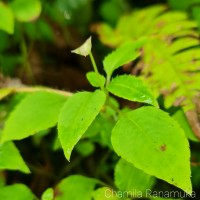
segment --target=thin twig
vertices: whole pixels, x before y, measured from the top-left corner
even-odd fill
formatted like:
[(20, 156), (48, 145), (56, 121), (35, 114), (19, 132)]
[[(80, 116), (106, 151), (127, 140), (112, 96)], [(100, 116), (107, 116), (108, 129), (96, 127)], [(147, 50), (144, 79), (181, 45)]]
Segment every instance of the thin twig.
[(7, 89), (9, 90), (10, 88), (11, 92), (9, 93), (16, 93), (29, 92), (27, 93), (36, 92), (43, 91), (56, 93), (64, 96), (72, 96), (73, 94), (73, 93), (65, 91), (55, 89), (42, 87), (29, 87), (23, 86), (25, 87), (7, 87), (3, 89)]

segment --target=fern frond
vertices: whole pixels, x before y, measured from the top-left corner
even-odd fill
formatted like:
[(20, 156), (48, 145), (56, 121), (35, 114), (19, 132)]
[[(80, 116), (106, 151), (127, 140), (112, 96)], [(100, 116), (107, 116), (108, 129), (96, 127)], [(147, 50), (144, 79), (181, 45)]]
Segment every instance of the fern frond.
[[(173, 106), (181, 106), (195, 135), (200, 139), (200, 122), (199, 124), (200, 106), (200, 56), (199, 35), (195, 29), (197, 27), (197, 23), (188, 19), (186, 13), (175, 11), (168, 11), (166, 7), (162, 5), (158, 5), (134, 12), (121, 18), (117, 24), (116, 28), (109, 32), (110, 36), (117, 38), (110, 41), (102, 40), (103, 43), (111, 46), (116, 46), (120, 43), (132, 38), (133, 40), (145, 36), (149, 38), (148, 42), (143, 47), (143, 55), (141, 59), (142, 64), (141, 75), (150, 86), (157, 97), (162, 94), (165, 100), (165, 106), (168, 107)], [(108, 31), (106, 36), (102, 30), (108, 29), (108, 25), (103, 24), (102, 29), (100, 24), (96, 32), (100, 35), (100, 39), (108, 37)]]

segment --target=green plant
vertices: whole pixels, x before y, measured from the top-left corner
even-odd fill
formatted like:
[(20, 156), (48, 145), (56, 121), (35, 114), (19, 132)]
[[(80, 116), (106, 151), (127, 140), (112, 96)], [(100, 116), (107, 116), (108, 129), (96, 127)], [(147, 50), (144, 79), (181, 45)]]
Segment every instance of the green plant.
[[(102, 42), (107, 45), (116, 47), (128, 39), (136, 40), (141, 37), (145, 36), (149, 39), (144, 45), (142, 50), (143, 52), (137, 65), (134, 71), (141, 71), (140, 76), (152, 89), (152, 91), (156, 97), (162, 96), (164, 100), (164, 106), (166, 110), (173, 106), (180, 109), (174, 114), (175, 118), (179, 121), (181, 126), (186, 129), (187, 137), (196, 142), (200, 137), (198, 100), (199, 98), (199, 35), (195, 28), (197, 28), (197, 23), (188, 19), (188, 17), (186, 13), (178, 11), (168, 11), (166, 6), (162, 5), (156, 5), (131, 13), (120, 18), (115, 28), (113, 29), (107, 24), (101, 23), (96, 30), (99, 35)], [(133, 29), (129, 27), (137, 27), (137, 29)], [(141, 21), (143, 25), (140, 27)]]
[[(75, 40), (73, 35), (71, 35), (69, 26), (76, 24), (76, 30), (81, 37), (87, 31), (86, 26), (91, 19), (92, 13), (92, 4), (90, 0), (82, 1), (73, 1), (53, 0), (50, 2), (46, 0), (32, 0), (28, 1), (24, 0), (12, 0), (6, 1), (0, 0), (0, 36), (1, 40), (0, 47), (0, 73), (6, 76), (17, 76), (17, 78), (25, 79), (26, 84), (36, 84), (38, 78), (35, 72), (35, 66), (31, 59), (33, 54), (37, 48), (37, 43), (40, 42), (40, 46), (44, 46), (47, 44), (55, 45), (58, 49), (57, 31), (60, 31), (60, 39), (62, 38), (70, 47), (74, 40)], [(43, 49), (43, 47), (36, 51), (40, 54)], [(57, 26), (58, 30), (55, 30), (54, 26)], [(80, 14), (85, 17), (79, 18)]]
[(182, 3), (180, 4), (175, 1), (171, 0), (168, 0), (168, 3), (171, 8), (177, 10), (187, 11), (187, 12), (190, 16), (191, 17), (197, 22), (198, 26), (198, 32), (200, 29), (200, 13), (199, 15), (200, 7), (200, 1), (198, 0), (192, 0), (190, 1), (186, 0), (182, 1)]
[[(28, 56), (26, 44), (24, 36), (23, 25), (34, 20), (38, 18), (42, 10), (42, 6), (40, 0), (32, 0), (28, 1), (20, 0), (14, 0), (8, 2), (0, 1), (0, 19), (1, 17), (0, 26), (0, 36), (1, 40), (0, 49), (0, 72), (6, 75), (13, 75), (13, 73), (15, 66), (20, 64), (24, 66), (24, 70), (28, 75), (30, 79), (33, 79), (32, 74), (28, 60)], [(10, 51), (18, 42), (21, 49), (21, 53), (11, 53)], [(15, 33), (14, 37), (9, 37), (9, 35), (13, 35)]]
[[(141, 56), (139, 50), (147, 42), (146, 38), (142, 38), (134, 42), (130, 40), (126, 42), (110, 54), (105, 57), (103, 64), (106, 76), (100, 74), (94, 60), (91, 50), (91, 37), (81, 46), (71, 52), (85, 56), (89, 55), (91, 59), (94, 71), (88, 72), (86, 76), (91, 85), (97, 88), (94, 92), (90, 92), (84, 91), (73, 94), (57, 90), (45, 88), (19, 88), (7, 88), (0, 90), (0, 97), (4, 98), (10, 94), (14, 93), (25, 92), (25, 96), (20, 97), (20, 101), (9, 115), (2, 130), (0, 151), (4, 156), (0, 158), (0, 165), (1, 169), (19, 170), (26, 173), (30, 173), (28, 169), (17, 150), (13, 144), (12, 140), (20, 140), (57, 125), (58, 131), (58, 137), (66, 158), (69, 162), (73, 149), (79, 145), (78, 151), (82, 153), (83, 157), (91, 154), (94, 150), (94, 144), (97, 143), (107, 148), (110, 153), (105, 154), (106, 157), (112, 154), (112, 159), (116, 158), (116, 154), (121, 157), (114, 168), (115, 175), (114, 182), (98, 180), (98, 173), (103, 170), (99, 167), (94, 178), (85, 177), (80, 175), (73, 175), (63, 179), (54, 189), (48, 188), (41, 197), (43, 199), (69, 200), (78, 199), (88, 200), (92, 198), (96, 200), (101, 199), (130, 199), (140, 197), (145, 197), (153, 199), (157, 196), (146, 195), (145, 190), (152, 190), (156, 180), (155, 177), (163, 180), (181, 189), (187, 193), (193, 195), (190, 177), (191, 173), (190, 166), (190, 154), (189, 143), (183, 130), (176, 121), (165, 112), (158, 108), (158, 105), (150, 90), (140, 78), (130, 75), (120, 75), (113, 78), (113, 72), (123, 65)], [(10, 186), (2, 186), (0, 192), (1, 199), (5, 198), (12, 198), (12, 195), (19, 195), (19, 199), (28, 199), (27, 194), (31, 200), (37, 198), (31, 194), (29, 189), (23, 185), (17, 184)], [(112, 95), (131, 101), (141, 103), (142, 107), (133, 110), (129, 108), (120, 108), (118, 103)], [(15, 162), (14, 164), (5, 158), (8, 154)], [(122, 191), (133, 191), (122, 196)], [(95, 190), (96, 185), (101, 188)], [(103, 162), (107, 158), (103, 158)]]
[(40, 15), (41, 11), (41, 2), (38, 0), (25, 1), (23, 0), (14, 0), (8, 5), (6, 4), (1, 1), (0, 4), (0, 9), (1, 17), (0, 28), (10, 34), (13, 34), (14, 32), (15, 19), (21, 22), (28, 22), (36, 18)]

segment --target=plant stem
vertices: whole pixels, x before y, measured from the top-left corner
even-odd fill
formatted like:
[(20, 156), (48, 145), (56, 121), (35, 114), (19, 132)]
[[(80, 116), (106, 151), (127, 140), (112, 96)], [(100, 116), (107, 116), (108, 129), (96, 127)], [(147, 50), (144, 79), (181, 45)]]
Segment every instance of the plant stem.
[(28, 77), (33, 84), (35, 82), (33, 74), (28, 58), (28, 52), (25, 40), (24, 39), (23, 37), (22, 39), (21, 46), (21, 50), (23, 58), (24, 65), (23, 65), (26, 72), (28, 76)]
[(93, 56), (92, 52), (89, 53), (89, 54), (93, 67), (94, 71), (98, 74), (99, 74), (98, 69)]
[(111, 77), (107, 75), (106, 82), (106, 86), (108, 86), (110, 82)]
[[(94, 71), (98, 74), (101, 75), (98, 70), (96, 63), (93, 56), (92, 52), (89, 53), (89, 54), (93, 67)], [(102, 87), (100, 87), (103, 92), (104, 88), (105, 87), (100, 86)]]
[(29, 93), (33, 92), (44, 91), (51, 92), (65, 96), (67, 96), (68, 97), (73, 95), (73, 93), (65, 91), (55, 89), (44, 87), (28, 87), (21, 85), (23, 86), (17, 87), (4, 87), (11, 90), (10, 93), (20, 93), (29, 92), (27, 93), (31, 92)]

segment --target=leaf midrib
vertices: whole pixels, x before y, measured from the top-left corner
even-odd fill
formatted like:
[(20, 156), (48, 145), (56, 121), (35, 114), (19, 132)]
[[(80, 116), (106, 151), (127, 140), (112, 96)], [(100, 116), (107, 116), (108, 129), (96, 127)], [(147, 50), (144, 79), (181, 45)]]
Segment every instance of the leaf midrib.
[[(151, 142), (151, 144), (154, 144), (149, 146), (151, 146), (156, 149), (159, 150), (158, 148), (159, 144), (156, 140), (153, 139), (153, 137), (150, 137), (152, 136), (146, 133), (148, 131), (146, 131), (140, 126), (141, 125), (137, 123), (134, 119), (129, 116), (126, 115), (127, 119), (135, 125), (140, 131), (140, 133), (141, 131), (143, 135), (144, 133), (144, 136), (148, 137)], [(171, 169), (171, 171), (174, 171), (173, 165), (170, 165), (172, 163), (169, 163), (169, 166)], [(137, 168), (143, 171), (143, 169), (138, 167)], [(170, 154), (168, 152), (168, 156), (170, 156)], [(161, 177), (162, 179), (163, 177), (163, 173)], [(175, 156), (176, 155), (171, 155), (171, 156)], [(149, 174), (152, 175), (154, 176), (154, 174)]]
[[(138, 90), (137, 90), (133, 87), (129, 87), (129, 86), (118, 83), (111, 83), (114, 85), (118, 86), (122, 88), (128, 89), (134, 92), (136, 91), (138, 93), (142, 96), (144, 96), (148, 98), (147, 95), (146, 95)], [(132, 99), (136, 99), (138, 98), (135, 98), (133, 95)], [(152, 100), (152, 98), (149, 94), (149, 98), (151, 98)], [(110, 91), (109, 87), (108, 88)], [(144, 91), (147, 92), (149, 91)], [(123, 97), (122, 95), (121, 97)], [(117, 94), (118, 96), (118, 93)]]

